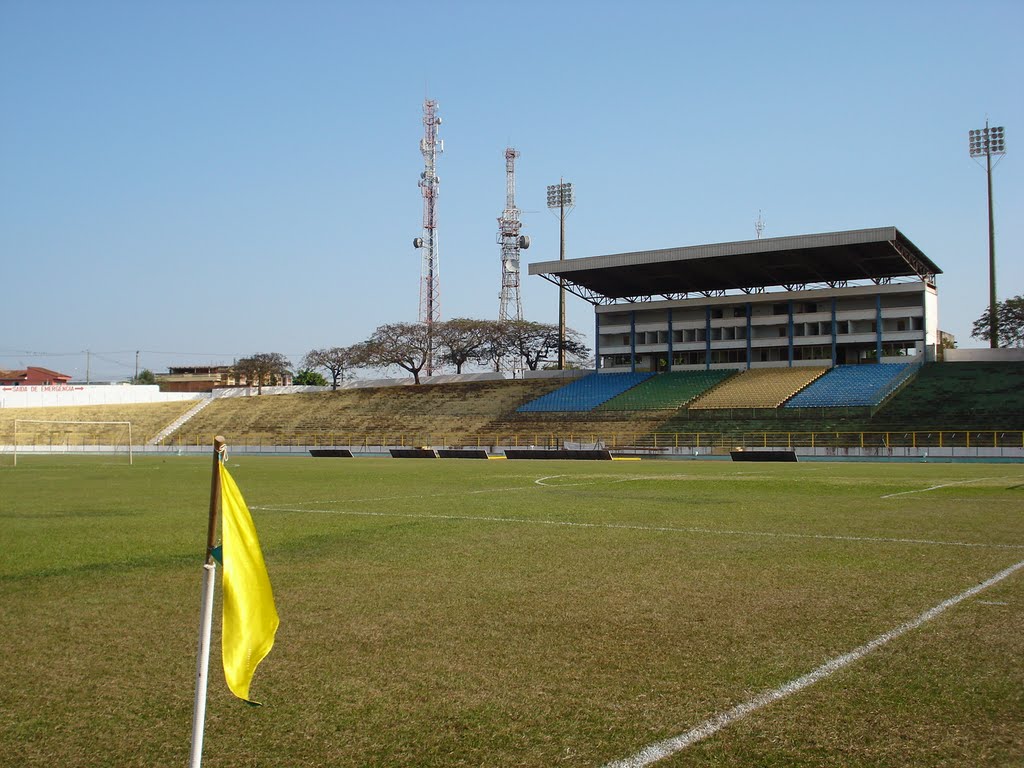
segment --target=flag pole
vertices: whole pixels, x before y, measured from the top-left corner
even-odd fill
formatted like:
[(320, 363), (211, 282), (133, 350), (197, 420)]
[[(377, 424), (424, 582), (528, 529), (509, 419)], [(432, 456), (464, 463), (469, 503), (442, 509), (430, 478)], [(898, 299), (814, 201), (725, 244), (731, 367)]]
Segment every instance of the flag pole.
[(216, 545), (217, 523), (221, 497), (220, 462), (225, 450), (225, 439), (219, 435), (214, 438), (211, 486), (207, 541), (205, 554), (201, 613), (192, 734), (189, 768), (200, 768), (204, 733), (206, 701), (216, 566), (213, 551)]

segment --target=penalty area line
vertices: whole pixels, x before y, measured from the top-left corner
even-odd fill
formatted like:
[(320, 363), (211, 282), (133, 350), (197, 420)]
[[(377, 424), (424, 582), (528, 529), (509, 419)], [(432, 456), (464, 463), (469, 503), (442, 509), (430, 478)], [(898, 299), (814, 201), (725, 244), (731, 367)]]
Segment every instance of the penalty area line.
[(733, 723), (781, 699), (798, 692), (830, 676), (888, 643), (934, 619), (949, 609), (1007, 578), (1024, 567), (1024, 561), (1020, 561), (979, 584), (937, 605), (912, 620), (900, 625), (851, 651), (828, 661), (807, 674), (764, 692), (740, 704), (705, 721), (696, 727), (677, 736), (650, 744), (632, 756), (606, 764), (605, 768), (643, 768), (677, 753), (711, 736)]

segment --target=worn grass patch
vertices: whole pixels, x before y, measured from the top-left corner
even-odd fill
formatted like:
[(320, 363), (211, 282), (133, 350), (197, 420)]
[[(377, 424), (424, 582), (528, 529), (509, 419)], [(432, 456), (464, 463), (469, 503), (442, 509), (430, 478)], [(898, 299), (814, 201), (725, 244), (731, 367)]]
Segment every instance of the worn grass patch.
[[(215, 626), (204, 765), (210, 766), (599, 766), (686, 730), (876, 637), (1024, 558), (1024, 471), (1016, 465), (824, 464), (746, 466), (717, 462), (479, 462), (240, 457), (229, 460), (260, 531), (282, 621), (275, 648), (257, 673), (252, 693), (267, 706), (251, 709), (229, 696), (219, 670), (219, 627)], [(94, 458), (29, 457), (16, 468), (0, 466), (0, 596), (5, 664), (0, 665), (0, 754), (11, 765), (149, 766), (187, 763), (210, 460), (142, 457), (134, 467)], [(1024, 753), (1024, 576), (1020, 572), (816, 685), (765, 708), (665, 761), (664, 765), (1017, 765)]]

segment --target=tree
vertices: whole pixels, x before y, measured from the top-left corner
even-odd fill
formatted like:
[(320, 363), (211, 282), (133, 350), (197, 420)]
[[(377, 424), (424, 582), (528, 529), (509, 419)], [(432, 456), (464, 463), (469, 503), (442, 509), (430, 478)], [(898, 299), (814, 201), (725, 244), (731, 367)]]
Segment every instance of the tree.
[(131, 379), (131, 383), (135, 385), (152, 385), (157, 383), (153, 372), (148, 369), (143, 369), (139, 374)]
[(331, 385), (333, 390), (337, 390), (339, 381), (343, 380), (350, 369), (356, 367), (354, 357), (354, 347), (330, 347), (332, 348), (314, 349), (307, 353), (302, 362), (303, 367), (309, 369), (322, 369), (327, 371), (331, 378)]
[(426, 325), (422, 323), (394, 323), (379, 326), (367, 341), (363, 342), (356, 353), (359, 364), (363, 366), (381, 368), (399, 367), (411, 373), (416, 384), (420, 384), (419, 374), (426, 362), (430, 347), (430, 334)]
[[(552, 324), (529, 321), (513, 321), (507, 324), (507, 349), (522, 358), (529, 370), (536, 370), (542, 362), (556, 361), (559, 347), (559, 328), (557, 324)], [(582, 342), (583, 335), (572, 328), (566, 328), (563, 348), (567, 357), (585, 358), (591, 350)]]
[(285, 356), (279, 353), (261, 353), (237, 360), (233, 367), (234, 371), (239, 378), (244, 377), (249, 387), (255, 381), (258, 391), (261, 395), (264, 383), (271, 385), (276, 381), (283, 380), (287, 374), (291, 364)]
[[(1002, 347), (1024, 347), (1024, 295), (1019, 295), (997, 303), (997, 316), (999, 337), (998, 345)], [(983, 314), (973, 324), (971, 337), (990, 341), (990, 309), (986, 308)]]
[(305, 386), (327, 386), (327, 379), (320, 373), (309, 369), (305, 369), (297, 372), (293, 378), (293, 384)]
[(480, 362), (486, 360), (486, 351), (488, 342), (494, 335), (494, 328), (496, 324), (492, 321), (463, 318), (457, 318), (434, 324), (434, 346), (440, 362), (454, 366), (457, 374), (461, 374), (463, 366), (468, 362)]

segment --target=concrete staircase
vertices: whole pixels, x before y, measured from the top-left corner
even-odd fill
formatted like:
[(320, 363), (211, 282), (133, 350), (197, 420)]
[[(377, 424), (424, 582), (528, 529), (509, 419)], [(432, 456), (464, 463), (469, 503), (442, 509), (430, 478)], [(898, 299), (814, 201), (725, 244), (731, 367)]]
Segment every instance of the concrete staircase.
[(213, 395), (208, 395), (203, 397), (197, 404), (177, 419), (162, 430), (154, 437), (148, 441), (147, 445), (158, 445), (164, 440), (171, 436), (182, 426), (201, 411), (213, 402)]

